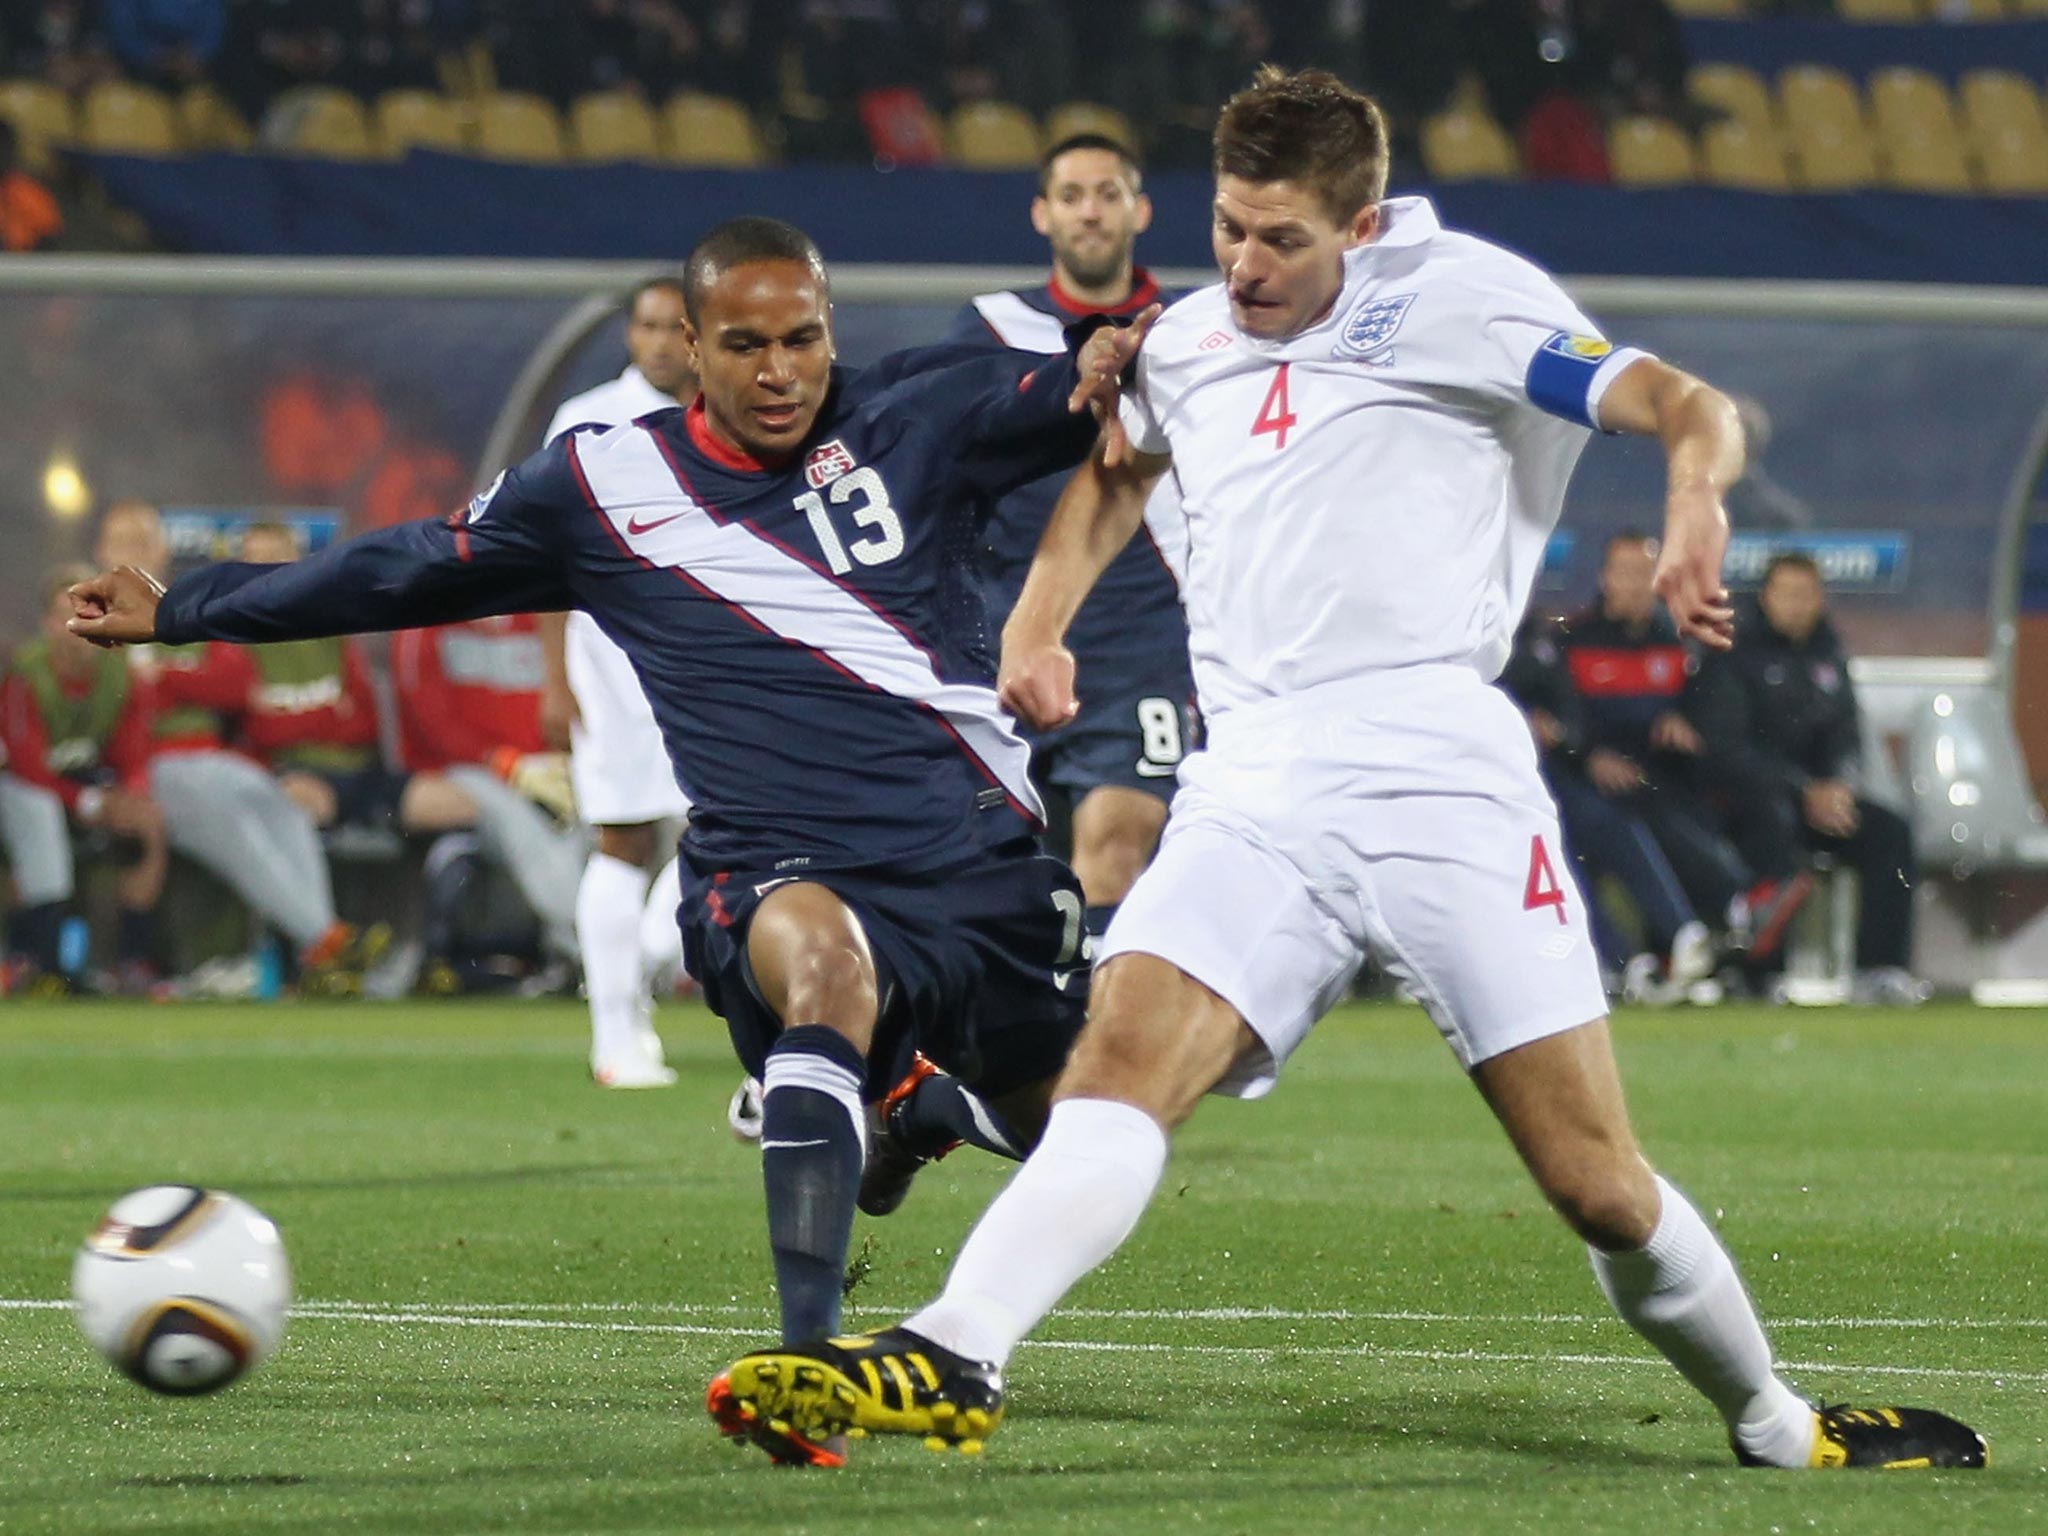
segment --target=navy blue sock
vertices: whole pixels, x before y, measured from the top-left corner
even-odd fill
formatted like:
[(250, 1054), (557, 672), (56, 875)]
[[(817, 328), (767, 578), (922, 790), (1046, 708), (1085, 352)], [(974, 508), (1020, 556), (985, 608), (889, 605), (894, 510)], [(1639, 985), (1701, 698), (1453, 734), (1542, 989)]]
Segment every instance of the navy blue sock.
[(124, 962), (150, 963), (153, 957), (154, 941), (154, 921), (152, 911), (122, 908), (119, 913), (117, 940), (117, 958)]
[(1089, 955), (1092, 960), (1109, 925), (1119, 908), (1120, 903), (1086, 906), (1084, 913), (1084, 927), (1092, 942), (1089, 946)]
[(15, 952), (27, 956), (41, 970), (52, 973), (59, 971), (59, 937), (67, 905), (60, 901), (39, 904), (17, 910), (8, 920), (9, 947)]
[(891, 1112), (892, 1129), (907, 1150), (921, 1157), (933, 1157), (962, 1141), (1010, 1160), (1021, 1160), (1027, 1151), (1010, 1125), (960, 1079), (943, 1073), (926, 1078)]
[(785, 1030), (768, 1054), (763, 1076), (764, 1102), (761, 1144), (769, 1226), (785, 1342), (802, 1342), (838, 1333), (844, 1272), (864, 1160), (865, 1118), (860, 1096), (865, 1062), (852, 1042), (825, 1025), (799, 1025)]

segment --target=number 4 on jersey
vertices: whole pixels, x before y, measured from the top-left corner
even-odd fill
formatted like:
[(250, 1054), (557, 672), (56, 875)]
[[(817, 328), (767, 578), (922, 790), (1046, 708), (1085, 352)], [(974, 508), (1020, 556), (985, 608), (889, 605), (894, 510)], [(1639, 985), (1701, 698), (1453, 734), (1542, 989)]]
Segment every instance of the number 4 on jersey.
[(1531, 837), (1530, 862), (1525, 890), (1525, 911), (1533, 911), (1546, 907), (1554, 907), (1559, 925), (1569, 926), (1565, 897), (1540, 834)]
[(1275, 451), (1284, 449), (1289, 431), (1297, 423), (1298, 417), (1291, 411), (1289, 397), (1289, 375), (1291, 364), (1282, 362), (1279, 366), (1263, 402), (1251, 432), (1253, 436), (1271, 433), (1276, 436)]

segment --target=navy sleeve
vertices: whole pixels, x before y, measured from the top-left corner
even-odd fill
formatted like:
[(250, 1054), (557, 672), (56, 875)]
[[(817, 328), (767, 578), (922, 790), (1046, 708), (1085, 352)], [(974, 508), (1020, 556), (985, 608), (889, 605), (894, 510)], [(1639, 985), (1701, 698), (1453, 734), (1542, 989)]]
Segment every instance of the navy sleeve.
[(196, 571), (173, 584), (158, 606), (157, 639), (171, 645), (205, 639), (253, 643), (420, 627), (497, 615), (572, 607), (577, 603), (566, 580), (569, 558), (556, 531), (562, 526), (561, 495), (570, 482), (565, 450), (557, 445), (505, 473), (465, 508), (444, 519), (429, 519), (379, 530), (286, 565), (219, 564)]
[(974, 304), (970, 302), (962, 307), (955, 317), (945, 339), (947, 343), (972, 347), (981, 350), (1002, 346), (1002, 341)]
[(905, 349), (886, 355), (858, 372), (857, 378), (862, 388), (871, 391), (886, 390), (909, 379), (963, 363), (985, 359), (990, 349), (988, 344), (965, 344), (949, 340), (938, 344)]
[[(984, 357), (981, 390), (966, 401), (965, 448), (959, 467), (965, 481), (984, 496), (997, 497), (1046, 476), (1076, 467), (1087, 457), (1098, 436), (1098, 425), (1091, 411), (1070, 412), (1067, 401), (1080, 379), (1072, 351), (1055, 356), (1004, 350)], [(959, 369), (961, 394), (966, 397), (968, 368)]]

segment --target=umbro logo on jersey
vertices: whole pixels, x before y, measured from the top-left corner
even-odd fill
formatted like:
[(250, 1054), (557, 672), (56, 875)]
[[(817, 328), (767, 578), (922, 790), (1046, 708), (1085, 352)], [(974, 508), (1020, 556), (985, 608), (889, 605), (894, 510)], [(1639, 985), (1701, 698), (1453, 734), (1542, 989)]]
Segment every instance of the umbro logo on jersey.
[(1198, 351), (1209, 352), (1218, 350), (1230, 344), (1231, 338), (1227, 332), (1219, 330), (1210, 333), (1198, 345)]
[(1372, 361), (1375, 355), (1384, 351), (1400, 327), (1417, 295), (1408, 294), (1384, 298), (1369, 298), (1361, 302), (1345, 321), (1335, 355), (1351, 354)]
[(676, 520), (687, 514), (679, 512), (648, 521), (642, 522), (636, 515), (628, 520), (627, 531), (630, 536), (639, 536), (650, 532)]
[(806, 458), (804, 472), (807, 483), (813, 489), (821, 488), (853, 470), (856, 466), (853, 457), (841, 440), (833, 440), (813, 450)]

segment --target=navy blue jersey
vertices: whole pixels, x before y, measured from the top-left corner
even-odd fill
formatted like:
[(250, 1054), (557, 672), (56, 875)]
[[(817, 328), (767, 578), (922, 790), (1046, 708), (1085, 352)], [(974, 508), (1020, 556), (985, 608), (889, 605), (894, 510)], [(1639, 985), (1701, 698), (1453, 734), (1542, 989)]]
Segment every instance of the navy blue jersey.
[(828, 401), (795, 460), (774, 468), (738, 455), (712, 438), (698, 406), (655, 413), (614, 429), (577, 428), (502, 476), (459, 514), (371, 533), (288, 566), (213, 565), (174, 584), (157, 613), (160, 638), (253, 642), (450, 622), (493, 614), (582, 607), (628, 655), (661, 727), (676, 777), (695, 806), (683, 850), (695, 871), (883, 868), (911, 874), (952, 868), (1037, 829), (1043, 813), (1027, 775), (1027, 750), (997, 705), (974, 561), (982, 505), (1016, 486), (1078, 463), (1095, 439), (1093, 417), (1064, 408), (1077, 377), (1071, 358), (942, 348), (895, 356), (859, 373), (836, 370)]
[[(1187, 632), (1176, 579), (1149, 519), (1103, 573), (1071, 624), (1065, 643), (1077, 658), (1078, 688), (1086, 699), (1093, 676), (1105, 674), (1179, 698), (1192, 697), (1192, 681), (1173, 687), (1174, 679), (1187, 673)], [(1107, 310), (1082, 306), (1055, 283), (1039, 288), (983, 295), (963, 308), (948, 339), (963, 345), (1019, 348), (1048, 354), (1063, 349), (1063, 326), (1094, 313), (1128, 319), (1163, 297), (1156, 283), (1140, 268), (1130, 299)], [(1062, 471), (1004, 494), (992, 512), (981, 558), (988, 607), (998, 627), (1016, 603), (1041, 537), (1068, 476)]]

